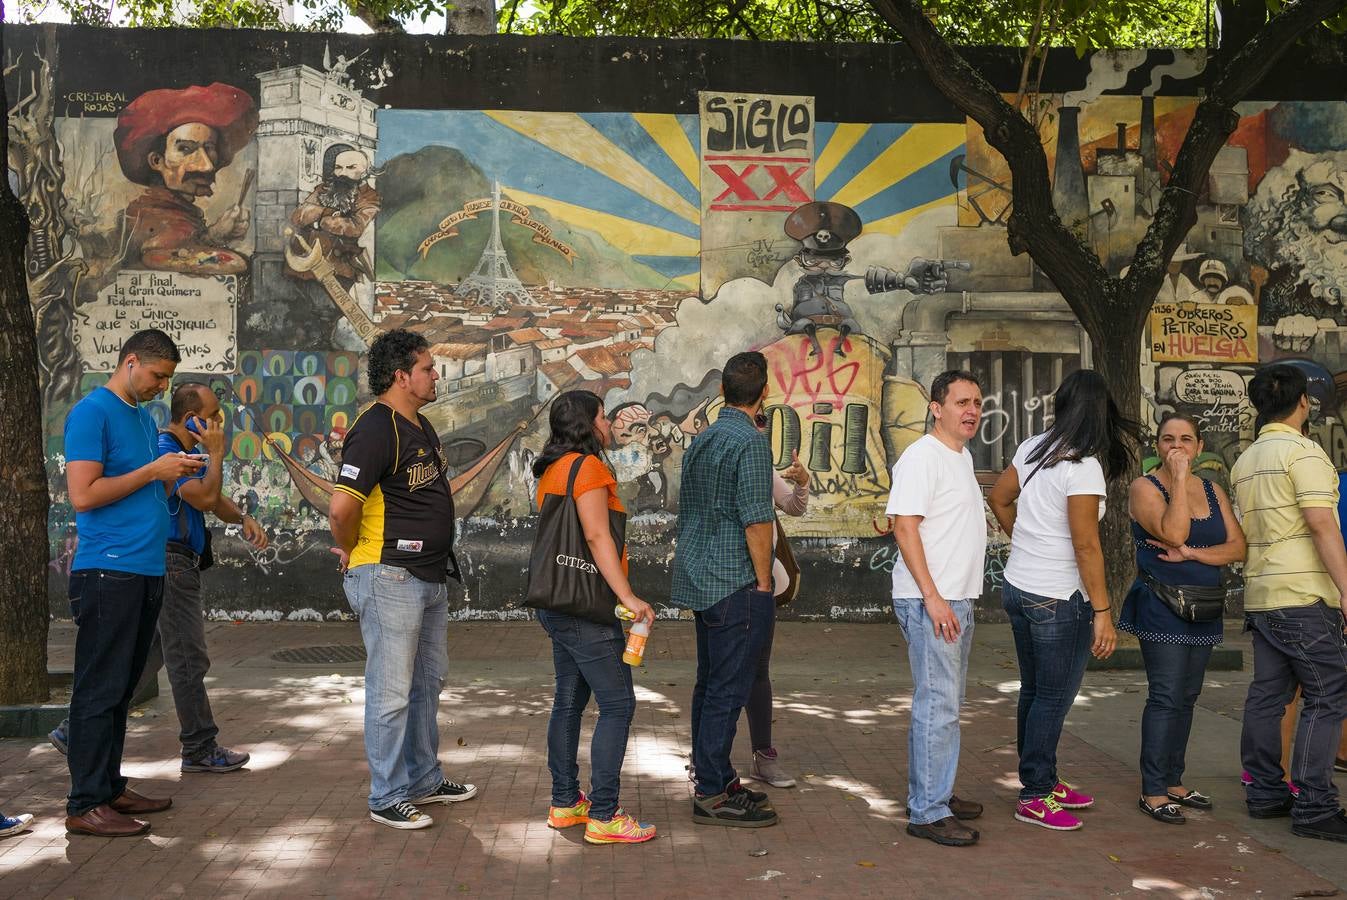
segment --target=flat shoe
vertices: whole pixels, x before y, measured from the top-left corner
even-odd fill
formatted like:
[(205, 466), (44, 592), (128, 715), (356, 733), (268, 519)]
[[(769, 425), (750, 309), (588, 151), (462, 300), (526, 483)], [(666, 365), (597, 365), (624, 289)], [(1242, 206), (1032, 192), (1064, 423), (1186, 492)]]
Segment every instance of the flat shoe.
[(1214, 808), (1211, 799), (1197, 791), (1190, 790), (1187, 794), (1182, 796), (1172, 793), (1167, 794), (1169, 800), (1180, 805), (1201, 810), (1210, 810)]
[(1158, 807), (1151, 807), (1144, 798), (1140, 798), (1137, 805), (1141, 811), (1156, 820), (1168, 824), (1182, 825), (1186, 823), (1186, 819), (1176, 803), (1165, 803)]

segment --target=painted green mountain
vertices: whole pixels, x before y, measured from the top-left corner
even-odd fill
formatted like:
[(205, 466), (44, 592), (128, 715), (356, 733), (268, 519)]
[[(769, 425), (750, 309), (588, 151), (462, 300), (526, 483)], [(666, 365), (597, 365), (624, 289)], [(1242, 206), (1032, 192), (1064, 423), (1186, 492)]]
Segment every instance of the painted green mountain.
[[(376, 224), (377, 280), (424, 280), (454, 285), (475, 268), (490, 237), (491, 219), (489, 212), (459, 224), (459, 235), (436, 243), (423, 261), (416, 249), (424, 238), (437, 230), (440, 221), (470, 200), (491, 197), (491, 184), (484, 174), (456, 148), (429, 146), (390, 160), (376, 185), (383, 202)], [(533, 231), (511, 223), (509, 213), (501, 216), (501, 240), (513, 269), (524, 284), (543, 284), (551, 280), (559, 285), (613, 289), (660, 289), (668, 287), (668, 279), (609, 244), (599, 233), (570, 226), (541, 209), (531, 208), (534, 219), (549, 226), (555, 237), (575, 250), (577, 257), (572, 265), (556, 251), (532, 241)]]

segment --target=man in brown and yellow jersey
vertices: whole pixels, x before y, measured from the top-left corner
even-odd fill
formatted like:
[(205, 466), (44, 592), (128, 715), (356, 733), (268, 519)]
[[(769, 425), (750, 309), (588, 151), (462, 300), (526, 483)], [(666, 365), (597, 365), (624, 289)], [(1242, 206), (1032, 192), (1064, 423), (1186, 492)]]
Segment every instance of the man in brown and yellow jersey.
[(367, 654), (366, 677), (365, 744), (372, 782), (369, 805), (371, 819), (397, 829), (429, 828), (433, 821), (417, 807), (466, 800), (476, 795), (476, 786), (445, 780), (438, 759), (437, 703), (447, 672), (447, 577), (460, 578), (453, 554), (454, 507), (441, 444), (431, 424), (418, 410), (435, 399), (437, 377), (425, 338), (401, 329), (382, 334), (370, 348), (367, 374), (370, 390), (379, 399), (359, 415), (345, 437), (340, 472), (328, 514), (349, 604), (358, 617)]

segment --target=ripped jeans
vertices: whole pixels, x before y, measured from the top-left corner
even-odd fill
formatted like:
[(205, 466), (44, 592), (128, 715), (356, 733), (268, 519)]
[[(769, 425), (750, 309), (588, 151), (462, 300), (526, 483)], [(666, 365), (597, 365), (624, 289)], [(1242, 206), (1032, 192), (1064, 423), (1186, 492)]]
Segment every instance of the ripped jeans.
[(1017, 750), (1019, 755), (1020, 801), (1046, 798), (1057, 784), (1056, 753), (1065, 718), (1075, 700), (1087, 664), (1093, 633), (1093, 610), (1080, 590), (1064, 600), (1035, 595), (1006, 582), (1002, 589), (1003, 606), (1010, 618), (1020, 670), (1020, 689), (1017, 713)]

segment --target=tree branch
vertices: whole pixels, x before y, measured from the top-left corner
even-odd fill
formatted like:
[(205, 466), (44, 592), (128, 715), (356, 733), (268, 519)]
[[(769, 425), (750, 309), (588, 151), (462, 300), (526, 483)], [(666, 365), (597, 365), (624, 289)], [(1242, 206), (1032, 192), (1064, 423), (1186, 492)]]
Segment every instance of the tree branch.
[(1016, 109), (938, 33), (914, 0), (870, 0), (878, 15), (901, 35), (939, 91), (961, 111), (982, 126), (988, 143), (1005, 157), (1011, 173), (1014, 199), (1007, 234), (1012, 253), (1028, 252), (1061, 293), (1081, 321), (1092, 334), (1102, 328), (1100, 286), (1109, 284), (1109, 276), (1098, 258), (1061, 221), (1053, 205), (1047, 162), (1038, 133), (1021, 113)]
[(363, 2), (355, 2), (350, 4), (350, 10), (376, 33), (404, 33), (405, 29), (401, 22), (385, 11), (380, 10)]
[(1033, 23), (1025, 51), (1015, 98), (1014, 107), (1019, 109), (1026, 91), (1032, 65), (1036, 54), (1040, 51), (1039, 39), (1042, 28), (1046, 5), (1046, 0), (1039, 0), (1038, 11)]
[(509, 34), (514, 24), (521, 0), (512, 0), (510, 8), (510, 13), (502, 33)]
[(1240, 122), (1234, 106), (1256, 86), (1291, 45), (1320, 22), (1347, 7), (1347, 0), (1301, 0), (1287, 5), (1251, 37), (1224, 67), (1199, 103), (1149, 228), (1137, 246), (1134, 262), (1122, 284), (1122, 295), (1131, 298), (1154, 296), (1165, 266), (1196, 220), (1196, 204), (1205, 187), (1211, 163)]
[(1053, 205), (1046, 158), (1034, 127), (932, 27), (915, 0), (869, 0), (879, 16), (900, 33), (934, 84), (959, 110), (982, 126), (988, 143), (1006, 159), (1012, 178), (1013, 208), (1008, 221), (1008, 240), (1013, 254), (1027, 251), (1056, 287), (1091, 336), (1097, 341), (1107, 327), (1143, 326), (1170, 257), (1196, 221), (1195, 211), (1213, 160), (1239, 122), (1234, 107), (1261, 80), (1296, 39), (1347, 6), (1347, 0), (1299, 0), (1286, 6), (1249, 40), (1228, 63), (1198, 106), (1151, 225), (1139, 243), (1126, 279), (1110, 278), (1097, 256), (1063, 225)]

